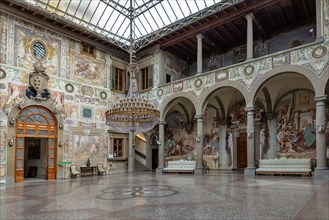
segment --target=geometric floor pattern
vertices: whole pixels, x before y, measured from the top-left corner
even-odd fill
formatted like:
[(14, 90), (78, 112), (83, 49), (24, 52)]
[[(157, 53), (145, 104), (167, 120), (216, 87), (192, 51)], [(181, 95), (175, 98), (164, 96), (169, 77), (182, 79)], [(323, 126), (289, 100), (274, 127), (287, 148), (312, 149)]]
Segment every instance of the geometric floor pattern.
[(248, 178), (238, 174), (211, 174), (201, 175), (179, 174), (169, 174), (161, 175), (149, 172), (130, 174), (113, 174), (105, 176), (84, 177), (80, 178), (50, 181), (39, 179), (26, 180), (25, 182), (11, 185), (0, 185), (0, 219), (133, 219), (258, 219), (262, 220), (285, 219), (329, 219), (329, 181), (314, 179), (314, 177), (283, 176), (259, 176)]

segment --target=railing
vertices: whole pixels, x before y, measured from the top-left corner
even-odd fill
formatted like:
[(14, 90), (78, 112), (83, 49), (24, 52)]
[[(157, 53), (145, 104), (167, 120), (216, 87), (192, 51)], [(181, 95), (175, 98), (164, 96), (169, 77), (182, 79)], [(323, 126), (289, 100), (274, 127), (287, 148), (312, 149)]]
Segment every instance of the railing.
[(324, 42), (324, 40), (319, 40), (321, 41), (317, 41), (299, 46), (285, 50), (259, 57), (239, 63), (234, 64), (226, 66), (216, 69), (198, 74), (188, 77), (177, 80), (169, 83), (159, 84), (158, 87), (159, 88), (165, 87), (170, 85), (175, 84), (186, 81), (187, 80), (195, 79), (206, 75), (216, 73), (214, 72), (219, 72), (223, 70), (244, 66), (247, 64), (251, 64), (263, 60), (281, 55), (302, 49), (307, 48), (309, 48), (313, 46), (318, 45)]
[(157, 100), (161, 103), (165, 97), (168, 97), (175, 93), (180, 91), (189, 92), (199, 99), (204, 90), (215, 85), (220, 82), (225, 84), (228, 83), (235, 82), (243, 86), (247, 91), (251, 91), (254, 85), (254, 82), (273, 69), (283, 66), (295, 65), (302, 66), (312, 70), (317, 76), (321, 76), (327, 64), (327, 57), (329, 56), (326, 48), (329, 48), (329, 41), (324, 39), (317, 41), (267, 55), (224, 67), (185, 78), (176, 81), (161, 85), (154, 89), (148, 93), (150, 99)]
[(144, 159), (145, 160), (146, 160), (146, 156), (142, 153), (138, 151), (135, 149), (135, 155), (136, 155)]

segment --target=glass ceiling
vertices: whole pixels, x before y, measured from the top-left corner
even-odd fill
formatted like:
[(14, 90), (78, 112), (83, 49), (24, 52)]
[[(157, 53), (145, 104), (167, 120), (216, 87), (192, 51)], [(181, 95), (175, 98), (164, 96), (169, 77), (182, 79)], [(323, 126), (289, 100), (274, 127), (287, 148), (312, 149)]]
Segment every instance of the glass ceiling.
[[(241, 0), (23, 0), (24, 1), (30, 6), (39, 8), (47, 12), (52, 16), (62, 19), (66, 22), (72, 22), (77, 25), (86, 30), (94, 33), (127, 51), (128, 52), (132, 50), (136, 51), (150, 43), (174, 31), (211, 14), (213, 14), (231, 5), (243, 1)], [(17, 0), (16, 1), (22, 2), (22, 0)]]

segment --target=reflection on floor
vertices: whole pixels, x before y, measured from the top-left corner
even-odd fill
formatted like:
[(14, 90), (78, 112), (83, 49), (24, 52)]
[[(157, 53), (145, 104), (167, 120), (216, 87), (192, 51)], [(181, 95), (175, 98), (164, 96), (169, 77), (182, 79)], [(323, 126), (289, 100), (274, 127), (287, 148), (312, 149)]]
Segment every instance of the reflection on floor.
[(255, 178), (247, 178), (239, 174), (210, 173), (202, 176), (194, 175), (175, 174), (157, 175), (152, 172), (131, 174), (118, 174), (61, 180), (48, 181), (36, 178), (32, 180), (12, 185), (2, 185), (0, 193), (0, 219), (263, 219), (329, 219), (329, 180), (319, 180), (309, 177), (256, 176)]

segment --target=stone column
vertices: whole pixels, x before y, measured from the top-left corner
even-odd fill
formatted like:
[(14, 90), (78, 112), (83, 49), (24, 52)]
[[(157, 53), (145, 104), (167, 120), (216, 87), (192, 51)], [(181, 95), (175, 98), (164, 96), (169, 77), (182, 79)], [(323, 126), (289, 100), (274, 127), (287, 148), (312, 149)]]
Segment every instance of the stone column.
[(204, 141), (203, 128), (203, 115), (196, 115), (195, 117), (197, 120), (197, 133), (196, 140), (197, 144), (196, 148), (197, 151), (196, 166), (195, 174), (202, 174), (204, 173), (203, 160), (203, 145)]
[(325, 105), (324, 101), (326, 98), (326, 96), (321, 96), (319, 97), (315, 97), (316, 105), (316, 154), (317, 164), (314, 173), (315, 177), (324, 177), (328, 179), (329, 179), (329, 172), (327, 164), (326, 151), (326, 124), (325, 109)]
[(323, 40), (323, 36), (324, 18), (323, 10), (324, 6), (324, 1), (322, 0), (316, 0), (316, 41), (317, 41)]
[(159, 126), (159, 142), (158, 159), (158, 168), (156, 169), (156, 173), (162, 173), (162, 171), (164, 167), (164, 146), (165, 142), (164, 131), (164, 127), (166, 122), (164, 121), (160, 121)]
[(128, 173), (133, 173), (135, 171), (134, 166), (135, 165), (134, 158), (134, 149), (135, 139), (134, 141), (135, 137), (135, 133), (133, 130), (129, 132), (129, 140), (128, 157)]
[(254, 108), (252, 107), (248, 107), (247, 109), (246, 107), (247, 117), (247, 167), (244, 171), (244, 174), (247, 175), (255, 175), (255, 158), (254, 151), (255, 153), (254, 140)]
[(247, 56), (246, 60), (249, 60), (253, 58), (253, 21), (254, 15), (251, 13), (250, 13), (246, 15), (247, 23)]
[(203, 36), (202, 34), (198, 34), (196, 35), (197, 41), (197, 74), (203, 73), (202, 72), (202, 40)]

